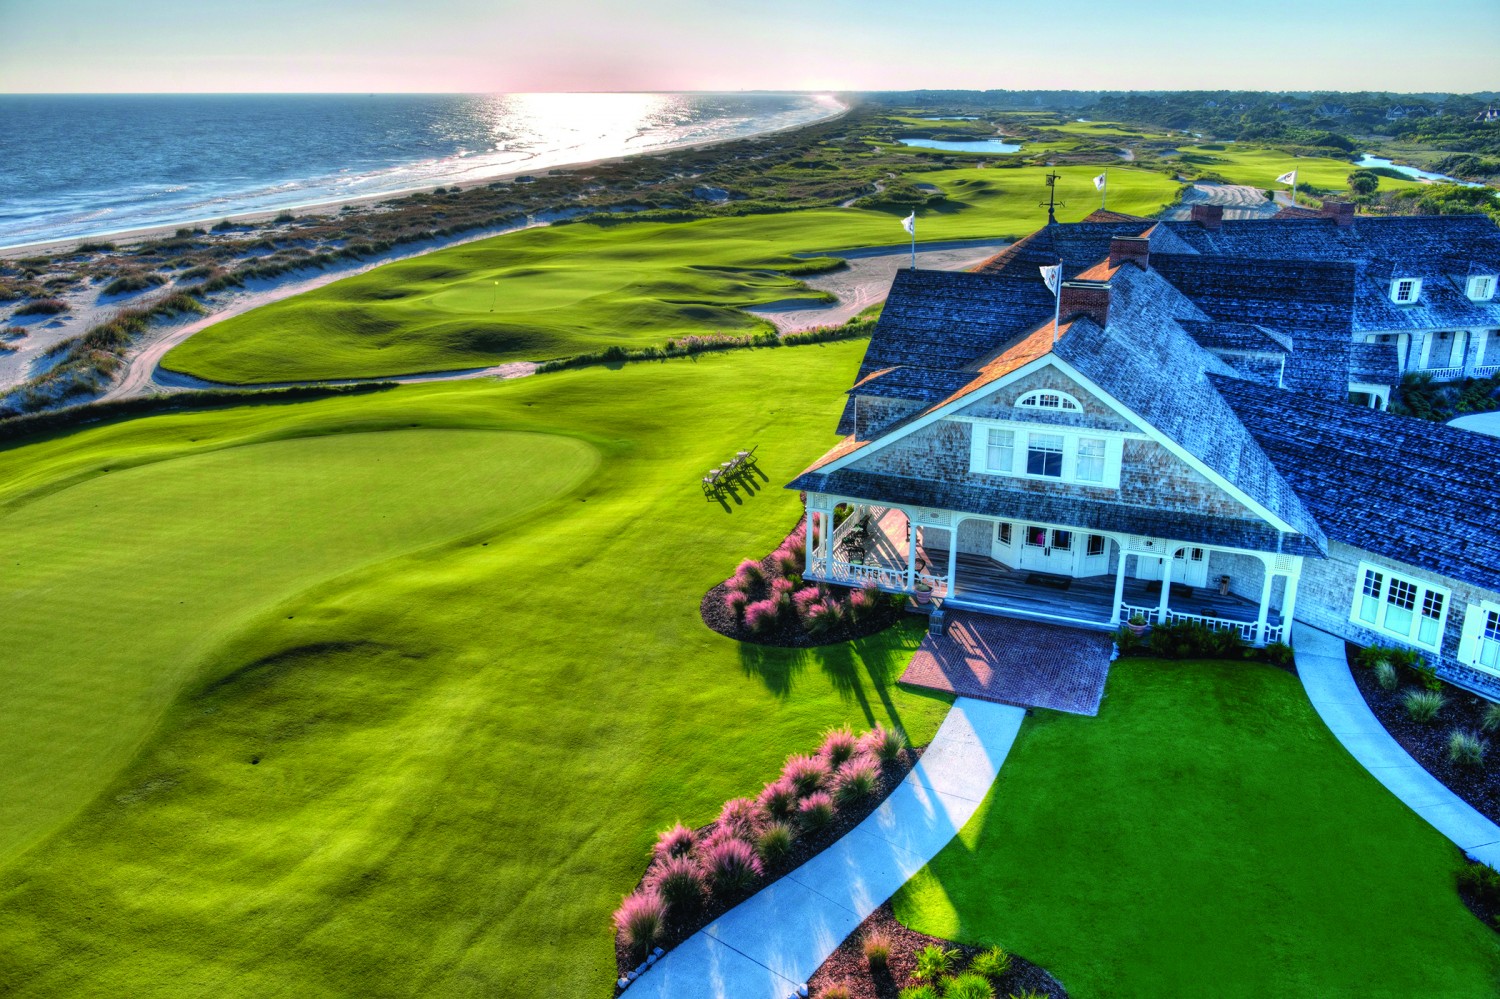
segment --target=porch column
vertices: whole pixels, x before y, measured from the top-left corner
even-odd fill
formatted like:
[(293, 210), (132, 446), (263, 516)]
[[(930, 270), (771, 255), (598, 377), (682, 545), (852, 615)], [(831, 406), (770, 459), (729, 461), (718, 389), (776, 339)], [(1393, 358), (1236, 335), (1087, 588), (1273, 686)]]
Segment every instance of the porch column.
[(815, 563), (816, 551), (814, 542), (815, 514), (809, 507), (805, 513), (804, 558), (804, 575), (812, 574), (812, 570)]
[(834, 525), (834, 516), (833, 507), (831, 506), (822, 513), (822, 523), (823, 543), (822, 550), (824, 565), (824, 578), (831, 580), (833, 573)]
[(1255, 644), (1262, 646), (1266, 644), (1266, 633), (1269, 609), (1269, 603), (1275, 576), (1269, 559), (1262, 558), (1263, 570), (1263, 583), (1255, 634)]
[(1296, 601), (1297, 584), (1300, 578), (1300, 559), (1299, 564), (1293, 572), (1285, 574), (1285, 583), (1283, 605), (1281, 610), (1282, 624), (1282, 641), (1290, 644)]
[(1118, 563), (1115, 583), (1112, 623), (1116, 624), (1120, 623), (1121, 611), (1126, 574), (1126, 562), (1128, 557), (1124, 545), (1115, 539), (1115, 543), (1118, 553)]
[(954, 596), (956, 588), (956, 561), (958, 541), (958, 531), (959, 523), (956, 518), (951, 526), (949, 534), (948, 563), (946, 587), (946, 597), (950, 598)]
[(1173, 562), (1175, 561), (1175, 546), (1168, 544), (1167, 553), (1163, 560), (1162, 585), (1156, 623), (1164, 625), (1168, 623), (1167, 618)]
[(905, 585), (906, 591), (913, 592), (915, 584), (915, 571), (917, 540), (917, 528), (909, 513), (907, 513), (907, 528), (908, 550)]

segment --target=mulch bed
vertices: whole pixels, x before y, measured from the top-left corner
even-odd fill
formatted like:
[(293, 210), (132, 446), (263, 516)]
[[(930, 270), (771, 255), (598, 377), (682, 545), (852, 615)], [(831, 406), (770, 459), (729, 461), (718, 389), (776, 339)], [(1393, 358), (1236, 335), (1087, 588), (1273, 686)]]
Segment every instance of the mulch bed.
[[(710, 893), (703, 906), (692, 912), (679, 913), (669, 909), (665, 931), (656, 945), (668, 951), (750, 896), (768, 887), (836, 842), (876, 810), (901, 783), (919, 760), (926, 747), (904, 749), (896, 759), (882, 764), (875, 792), (859, 804), (838, 808), (830, 825), (817, 832), (804, 833), (795, 839), (787, 856), (776, 863), (766, 865), (765, 878), (749, 892), (725, 897)], [(617, 978), (637, 967), (640, 962), (616, 938)], [(700, 836), (714, 825), (710, 823), (695, 830)], [(632, 892), (644, 885), (644, 873)]]
[(1500, 895), (1492, 892), (1484, 892), (1467, 885), (1460, 885), (1458, 891), (1460, 898), (1469, 910), (1487, 926), (1500, 933)]
[[(895, 917), (890, 902), (881, 905), (840, 945), (811, 978), (809, 992), (816, 999), (825, 988), (834, 985), (846, 985), (852, 999), (897, 999), (900, 989), (919, 983), (910, 977), (916, 966), (916, 954), (926, 946), (935, 945), (959, 951), (960, 957), (955, 970), (960, 970), (986, 948), (960, 944), (914, 931), (901, 924)], [(996, 984), (996, 996), (1022, 995), (1029, 989), (1052, 999), (1068, 999), (1065, 988), (1044, 969), (1013, 954), (1012, 970)], [(864, 936), (872, 930), (884, 931), (892, 943), (887, 968), (873, 973), (862, 953)]]
[[(724, 599), (730, 588), (728, 579), (707, 592), (701, 602), (700, 612), (705, 624), (714, 631), (729, 638), (746, 643), (778, 647), (805, 648), (838, 644), (870, 636), (891, 627), (905, 612), (903, 604), (883, 596), (857, 623), (847, 619), (819, 634), (808, 633), (794, 613), (785, 614), (771, 629), (759, 632), (750, 630), (741, 618), (725, 606)], [(770, 582), (782, 574), (772, 565), (772, 555), (768, 555), (759, 562), (765, 573), (765, 581), (749, 594), (751, 600), (761, 600), (769, 594)], [(842, 597), (850, 591), (846, 587), (817, 584), (827, 592)]]
[(1500, 822), (1500, 746), (1492, 747), (1484, 767), (1476, 768), (1457, 765), (1448, 760), (1448, 737), (1454, 727), (1479, 732), (1483, 714), (1490, 701), (1446, 684), (1442, 692), (1447, 701), (1432, 724), (1424, 725), (1411, 720), (1402, 703), (1402, 697), (1414, 686), (1407, 675), (1394, 692), (1380, 688), (1374, 670), (1357, 665), (1358, 646), (1346, 642), (1346, 655), (1356, 684), (1369, 707), (1384, 727), (1420, 765), (1448, 788), (1492, 821)]

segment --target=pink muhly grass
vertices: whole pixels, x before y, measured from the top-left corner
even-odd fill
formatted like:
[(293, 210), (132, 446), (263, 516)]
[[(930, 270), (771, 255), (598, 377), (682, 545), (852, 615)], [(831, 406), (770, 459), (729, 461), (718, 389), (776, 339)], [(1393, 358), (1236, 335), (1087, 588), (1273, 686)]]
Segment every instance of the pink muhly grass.
[(861, 754), (851, 759), (840, 766), (834, 776), (833, 782), (835, 799), (841, 805), (847, 805), (859, 802), (874, 793), (878, 785), (880, 769), (878, 761), (873, 757)]
[(795, 755), (787, 759), (782, 772), (783, 779), (790, 782), (799, 796), (806, 796), (824, 787), (830, 776), (830, 771), (825, 761), (817, 757), (805, 755)]
[(767, 631), (774, 626), (780, 613), (780, 608), (774, 600), (765, 599), (749, 603), (745, 608), (744, 619), (746, 626), (753, 632), (759, 633)]
[(785, 776), (780, 779), (767, 785), (758, 797), (757, 803), (764, 814), (769, 818), (775, 820), (783, 820), (792, 816), (796, 809), (799, 795), (796, 785)]
[(748, 589), (750, 585), (765, 582), (765, 572), (760, 563), (752, 559), (744, 559), (737, 568), (733, 579), (743, 581), (745, 585), (736, 587), (742, 589)]
[(663, 929), (667, 906), (661, 895), (653, 889), (644, 888), (624, 898), (620, 907), (615, 911), (613, 919), (621, 939), (627, 949), (635, 953), (642, 953), (657, 940)]
[(749, 597), (743, 590), (730, 588), (724, 596), (724, 607), (737, 619), (742, 618), (749, 603)]
[(877, 724), (860, 739), (861, 752), (867, 753), (884, 762), (890, 762), (898, 758), (907, 743), (901, 732)]
[(718, 827), (740, 838), (750, 839), (754, 837), (760, 820), (758, 807), (755, 801), (742, 797), (731, 799), (724, 804), (717, 820)]
[(750, 844), (738, 839), (726, 839), (718, 842), (702, 852), (702, 865), (705, 874), (716, 891), (734, 893), (748, 890), (763, 874), (763, 865), (755, 850)]
[(872, 586), (867, 586), (850, 592), (848, 599), (848, 608), (851, 619), (855, 621), (863, 620), (876, 608), (879, 590)]
[(800, 554), (793, 552), (790, 548), (783, 546), (775, 551), (771, 557), (772, 567), (783, 576), (801, 575), (803, 569), (803, 560)]
[(707, 889), (698, 866), (690, 856), (671, 856), (655, 862), (647, 873), (645, 884), (647, 888), (655, 890), (669, 907), (691, 910), (702, 903)]
[(659, 859), (684, 856), (690, 853), (695, 843), (694, 831), (679, 822), (660, 832), (653, 848), (653, 856)]
[(807, 609), (811, 605), (821, 601), (822, 591), (816, 586), (806, 586), (795, 591), (792, 596), (792, 601), (800, 616), (805, 618)]
[(818, 753), (827, 761), (830, 768), (835, 770), (855, 755), (859, 749), (859, 741), (849, 727), (845, 726), (827, 731)]
[(814, 831), (827, 827), (833, 820), (835, 810), (832, 797), (825, 791), (817, 791), (804, 798), (799, 805), (799, 817), (804, 827)]
[(809, 606), (802, 616), (805, 626), (810, 633), (817, 634), (825, 633), (838, 625), (843, 617), (837, 604), (832, 602), (818, 602)]

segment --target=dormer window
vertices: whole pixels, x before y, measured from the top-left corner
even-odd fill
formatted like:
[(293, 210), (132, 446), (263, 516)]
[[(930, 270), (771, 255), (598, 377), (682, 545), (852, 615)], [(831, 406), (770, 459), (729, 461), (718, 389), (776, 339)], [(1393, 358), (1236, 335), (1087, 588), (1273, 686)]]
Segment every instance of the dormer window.
[(1397, 278), (1392, 281), (1390, 288), (1390, 299), (1397, 304), (1412, 304), (1418, 301), (1422, 280), (1414, 278)]
[(1496, 275), (1491, 275), (1470, 276), (1467, 285), (1467, 297), (1473, 302), (1485, 302), (1493, 299), (1496, 291)]
[(1065, 393), (1047, 390), (1035, 390), (1022, 395), (1014, 405), (1019, 408), (1037, 409), (1058, 412), (1082, 412), (1082, 406), (1076, 399)]

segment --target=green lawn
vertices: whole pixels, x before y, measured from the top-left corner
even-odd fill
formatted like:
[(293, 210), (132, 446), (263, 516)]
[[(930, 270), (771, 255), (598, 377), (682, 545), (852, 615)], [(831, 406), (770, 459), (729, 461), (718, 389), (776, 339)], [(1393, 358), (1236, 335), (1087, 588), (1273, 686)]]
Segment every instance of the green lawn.
[(1464, 909), (1453, 887), (1459, 852), (1362, 770), (1319, 721), (1294, 676), (1261, 665), (1125, 660), (1114, 666), (1098, 719), (1038, 711), (1028, 719), (985, 804), (957, 839), (895, 897), (897, 916), (915, 929), (963, 940), (1001, 943), (1051, 969), (1077, 999), (1182, 996), (1493, 997), (1500, 977), (1500, 939)]
[[(380, 376), (484, 366), (510, 360), (538, 360), (622, 346), (643, 347), (685, 334), (770, 327), (739, 309), (787, 298), (819, 299), (794, 274), (809, 265), (791, 254), (902, 243), (901, 217), (907, 213), (849, 209), (812, 210), (678, 223), (629, 222), (556, 226), (505, 235), (390, 264), (218, 323), (167, 353), (165, 367), (214, 381), (244, 383)], [(949, 200), (919, 213), (918, 235), (924, 241), (985, 237), (1014, 238), (1044, 223), (1045, 168), (981, 169), (969, 167), (911, 174), (911, 179), (943, 188)], [(1111, 170), (1110, 205), (1117, 210), (1149, 214), (1173, 199), (1178, 185), (1162, 174), (1116, 167)], [(1071, 206), (1060, 213), (1063, 220), (1079, 220), (1099, 203), (1090, 181), (1097, 167), (1060, 167), (1059, 195)]]
[[(18, 996), (607, 996), (614, 966), (609, 913), (639, 875), (653, 832), (674, 819), (705, 822), (724, 798), (750, 792), (830, 724), (894, 722), (926, 741), (947, 705), (893, 684), (920, 632), (915, 627), (816, 653), (747, 649), (707, 631), (696, 613), (700, 596), (744, 555), (764, 552), (798, 519), (797, 497), (779, 486), (825, 447), (862, 342), (563, 373), (518, 381), (413, 386), (361, 397), (156, 416), (77, 431), (0, 452), (0, 526), (10, 540), (0, 602), (9, 630), (0, 721), (5, 847), (0, 873), (0, 993)], [(702, 471), (754, 442), (770, 483), (724, 508), (701, 495)]]
[[(1262, 189), (1287, 190), (1287, 185), (1276, 183), (1275, 178), (1295, 168), (1299, 184), (1309, 184), (1328, 191), (1343, 191), (1347, 186), (1347, 178), (1356, 168), (1350, 161), (1329, 157), (1295, 157), (1283, 151), (1259, 146), (1215, 143), (1207, 146), (1181, 146), (1180, 152), (1189, 156), (1194, 167), (1223, 176), (1228, 183), (1246, 185)], [(1380, 190), (1397, 190), (1413, 186), (1416, 182), (1380, 177)]]

